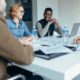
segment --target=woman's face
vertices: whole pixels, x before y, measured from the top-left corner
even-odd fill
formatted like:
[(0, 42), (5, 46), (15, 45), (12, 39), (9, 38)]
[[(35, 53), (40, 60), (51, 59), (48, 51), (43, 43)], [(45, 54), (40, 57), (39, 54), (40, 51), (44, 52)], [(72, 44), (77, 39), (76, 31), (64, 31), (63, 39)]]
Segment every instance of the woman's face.
[(23, 7), (19, 7), (19, 8), (16, 12), (16, 13), (15, 17), (19, 19), (22, 19), (24, 14), (24, 10)]

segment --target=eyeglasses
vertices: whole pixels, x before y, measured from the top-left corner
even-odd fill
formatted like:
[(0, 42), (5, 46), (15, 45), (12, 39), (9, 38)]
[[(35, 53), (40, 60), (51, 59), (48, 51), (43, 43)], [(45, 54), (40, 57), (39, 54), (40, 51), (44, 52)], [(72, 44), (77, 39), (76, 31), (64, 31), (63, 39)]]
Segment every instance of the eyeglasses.
[(20, 9), (20, 13), (25, 13), (25, 11), (21, 10)]
[(53, 14), (44, 14), (47, 15), (51, 16)]

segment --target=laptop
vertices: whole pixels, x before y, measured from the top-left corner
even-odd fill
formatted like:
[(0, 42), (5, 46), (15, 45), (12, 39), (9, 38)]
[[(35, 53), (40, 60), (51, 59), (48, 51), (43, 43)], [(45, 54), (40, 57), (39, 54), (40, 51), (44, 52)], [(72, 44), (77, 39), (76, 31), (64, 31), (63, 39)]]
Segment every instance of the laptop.
[(80, 23), (74, 23), (73, 26), (71, 33), (71, 35), (69, 36), (73, 37), (77, 35), (78, 30), (80, 26)]

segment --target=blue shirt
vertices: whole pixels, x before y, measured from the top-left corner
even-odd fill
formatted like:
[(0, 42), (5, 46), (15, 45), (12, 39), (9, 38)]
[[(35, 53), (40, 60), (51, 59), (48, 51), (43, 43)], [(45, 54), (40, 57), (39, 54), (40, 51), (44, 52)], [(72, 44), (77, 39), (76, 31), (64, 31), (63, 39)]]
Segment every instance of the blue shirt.
[(13, 19), (9, 18), (8, 20), (7, 18), (7, 24), (9, 29), (16, 38), (21, 38), (29, 36), (31, 36), (31, 34), (28, 29), (25, 23), (23, 23), (25, 22), (21, 20), (19, 23), (19, 26), (17, 28), (15, 21), (14, 23)]

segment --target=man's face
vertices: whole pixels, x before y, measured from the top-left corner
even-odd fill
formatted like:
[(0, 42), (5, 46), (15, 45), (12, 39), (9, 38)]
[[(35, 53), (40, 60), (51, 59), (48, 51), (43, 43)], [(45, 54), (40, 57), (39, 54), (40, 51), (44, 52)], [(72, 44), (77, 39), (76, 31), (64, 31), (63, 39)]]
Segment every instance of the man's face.
[(6, 8), (6, 0), (0, 0), (0, 13), (4, 13)]
[(52, 12), (50, 11), (46, 11), (46, 13), (44, 15), (44, 20), (45, 18), (47, 22), (48, 21), (51, 20), (52, 16)]
[(19, 8), (16, 13), (16, 17), (19, 19), (23, 19), (22, 18), (24, 14), (24, 10), (23, 7), (19, 7)]

